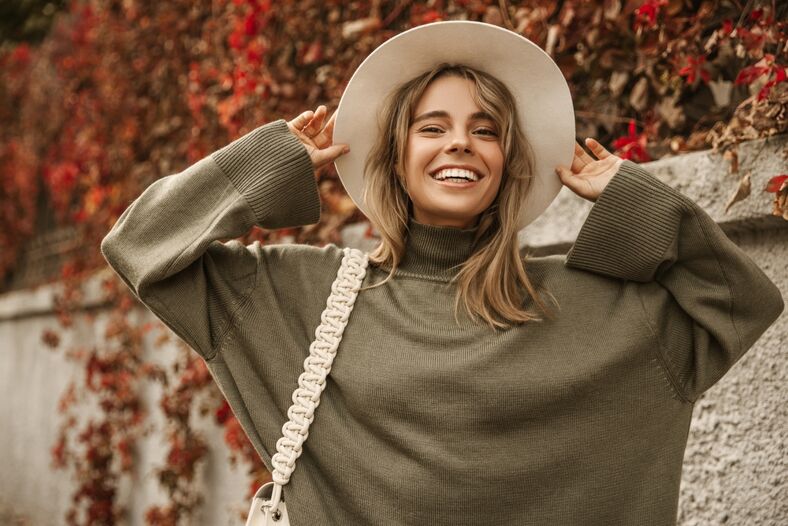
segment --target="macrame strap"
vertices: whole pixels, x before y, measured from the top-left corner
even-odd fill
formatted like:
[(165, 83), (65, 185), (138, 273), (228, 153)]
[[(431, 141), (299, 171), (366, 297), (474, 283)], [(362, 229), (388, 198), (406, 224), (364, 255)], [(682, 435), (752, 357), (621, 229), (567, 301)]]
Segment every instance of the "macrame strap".
[(298, 386), (292, 394), (293, 405), (287, 411), (289, 420), (282, 428), (283, 435), (277, 442), (276, 447), (278, 451), (272, 458), (274, 469), (272, 476), (274, 485), (271, 502), (271, 514), (276, 512), (282, 496), (282, 486), (288, 483), (295, 466), (296, 459), (302, 454), (302, 447), (308, 436), (309, 427), (314, 419), (314, 412), (320, 401), (320, 396), (326, 385), (326, 380), (343, 333), (365, 275), (368, 263), (367, 253), (347, 247), (343, 249), (344, 255), (321, 318), (321, 323), (315, 331), (315, 338), (310, 347), (310, 355), (304, 360), (304, 372), (298, 377)]

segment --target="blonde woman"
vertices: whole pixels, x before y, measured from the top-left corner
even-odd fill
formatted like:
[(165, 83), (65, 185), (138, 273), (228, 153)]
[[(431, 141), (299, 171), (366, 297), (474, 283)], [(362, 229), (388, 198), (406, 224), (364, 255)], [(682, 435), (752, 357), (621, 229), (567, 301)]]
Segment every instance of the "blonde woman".
[[(102, 254), (143, 303), (202, 356), (269, 470), (295, 386), (343, 253), (338, 246), (267, 245), (218, 241), (241, 236), (255, 224), (271, 229), (316, 223), (321, 215), (314, 170), (335, 161), (344, 186), (380, 234), (304, 447), (284, 493), (291, 525), (664, 525), (675, 524), (683, 455), (694, 402), (743, 355), (784, 309), (780, 291), (699, 206), (634, 163), (614, 156), (593, 139), (577, 145), (566, 83), (548, 57), (521, 36), (487, 24), (458, 22), (425, 25), (391, 39), (368, 58), (348, 85), (337, 113), (328, 118), (326, 106), (264, 125), (177, 174), (155, 181), (124, 213), (102, 243)], [(518, 251), (517, 232), (546, 209), (562, 185), (595, 203), (567, 256), (525, 257)], [(381, 91), (375, 79), (396, 87)]]

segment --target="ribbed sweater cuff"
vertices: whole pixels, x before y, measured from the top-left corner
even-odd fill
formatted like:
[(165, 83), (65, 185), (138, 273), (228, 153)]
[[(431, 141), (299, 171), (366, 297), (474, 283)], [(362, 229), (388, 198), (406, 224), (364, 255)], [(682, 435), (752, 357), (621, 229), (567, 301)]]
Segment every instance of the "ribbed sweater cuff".
[(667, 250), (675, 240), (679, 230), (682, 216), (691, 211), (687, 198), (633, 162), (625, 160), (617, 172), (597, 199), (566, 258), (566, 265), (618, 278), (642, 282), (653, 280)]
[(320, 199), (312, 162), (304, 146), (290, 131), (285, 121), (281, 119), (261, 126), (210, 155), (247, 201), (254, 213), (259, 226), (270, 229), (306, 225), (318, 222), (320, 218)]

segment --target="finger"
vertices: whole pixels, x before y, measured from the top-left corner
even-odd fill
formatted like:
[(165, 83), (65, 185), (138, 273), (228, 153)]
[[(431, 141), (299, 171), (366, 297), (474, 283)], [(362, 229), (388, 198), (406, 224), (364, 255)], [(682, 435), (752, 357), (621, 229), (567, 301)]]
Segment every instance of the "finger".
[(576, 173), (581, 171), (589, 162), (593, 162), (594, 160), (582, 147), (579, 143), (575, 142), (575, 145), (573, 161), (571, 166), (571, 170)]
[(337, 144), (318, 150), (315, 154), (313, 160), (316, 167), (320, 167), (335, 160), (342, 155), (349, 152), (349, 146), (346, 144)]
[(329, 139), (333, 139), (333, 132), (336, 119), (337, 112), (335, 111), (330, 118), (325, 127), (324, 132)]
[(555, 170), (563, 184), (576, 194), (587, 199), (589, 197), (588, 190), (589, 185), (588, 181), (575, 175), (570, 169), (562, 165), (557, 165)]
[(559, 177), (562, 183), (571, 189), (576, 185), (575, 181), (576, 177), (569, 168), (563, 165), (558, 165), (555, 167), (555, 171)]
[(584, 149), (580, 143), (576, 141), (575, 144), (575, 154), (579, 156), (586, 164), (589, 162), (593, 162), (595, 159)]
[(314, 114), (311, 110), (309, 110), (302, 113), (289, 122), (293, 127), (300, 131), (310, 122)]
[(319, 132), (322, 127), (323, 120), (325, 116), (326, 107), (322, 105), (317, 108), (311, 120), (304, 129), (304, 133), (311, 137), (315, 135)]
[(333, 142), (333, 133), (336, 115), (336, 111), (334, 113), (326, 124), (322, 131), (315, 138), (315, 142), (319, 147), (323, 148)]
[(603, 159), (608, 157), (612, 154), (599, 143), (599, 142), (592, 138), (586, 138), (585, 143), (598, 159)]

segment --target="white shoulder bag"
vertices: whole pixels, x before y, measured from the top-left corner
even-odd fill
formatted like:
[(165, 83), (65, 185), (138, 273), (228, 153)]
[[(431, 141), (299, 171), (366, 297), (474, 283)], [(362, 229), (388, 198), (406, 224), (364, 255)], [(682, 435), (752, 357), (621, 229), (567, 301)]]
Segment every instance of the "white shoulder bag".
[(309, 427), (314, 418), (314, 411), (317, 406), (343, 333), (365, 275), (368, 263), (367, 254), (357, 249), (343, 248), (344, 255), (321, 318), (321, 323), (315, 331), (315, 339), (310, 347), (310, 355), (304, 360), (304, 372), (298, 377), (298, 386), (292, 394), (293, 405), (287, 410), (289, 420), (282, 428), (283, 437), (278, 440), (276, 445), (278, 452), (271, 457), (274, 468), (272, 475), (273, 481), (260, 487), (253, 498), (246, 526), (290, 526), (289, 519), (283, 495), (283, 486), (287, 484), (294, 469), (296, 460), (301, 455), (303, 443), (307, 440)]

